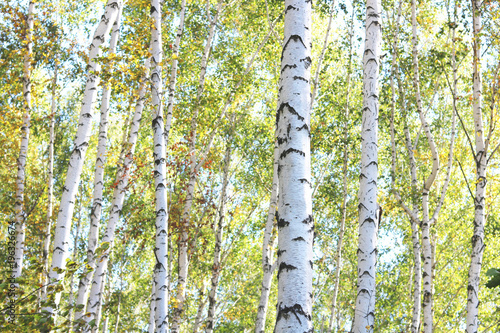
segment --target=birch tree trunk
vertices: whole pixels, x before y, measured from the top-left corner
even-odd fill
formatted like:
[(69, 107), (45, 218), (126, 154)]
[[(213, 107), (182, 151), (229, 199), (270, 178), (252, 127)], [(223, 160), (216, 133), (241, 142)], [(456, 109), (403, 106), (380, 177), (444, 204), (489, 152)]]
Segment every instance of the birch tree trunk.
[[(101, 102), (99, 132), (97, 154), (94, 177), (93, 203), (90, 218), (90, 223), (87, 250), (87, 264), (84, 269), (84, 276), (80, 279), (76, 304), (75, 320), (79, 320), (85, 312), (86, 298), (93, 271), (96, 265), (95, 260), (95, 251), (98, 245), (99, 233), (99, 229), (102, 212), (102, 208), (104, 184), (104, 173), (106, 161), (108, 134), (107, 136), (108, 122), (108, 116), (111, 88), (109, 83), (104, 85)], [(115, 21), (113, 25), (110, 42), (109, 56), (115, 53), (119, 36), (120, 24), (121, 8), (120, 8)]]
[(377, 242), (379, 219), (379, 207), (377, 203), (378, 150), (377, 142), (378, 130), (378, 85), (379, 65), (382, 35), (380, 17), (382, 10), (380, 0), (367, 0), (366, 9), (366, 33), (363, 60), (363, 101), (362, 124), (362, 140), (359, 205), (358, 276), (356, 305), (352, 331), (356, 333), (367, 332), (373, 332), (375, 317), (375, 281), (377, 258)]
[(421, 221), (422, 237), (423, 269), (423, 297), (422, 304), (424, 320), (423, 319), (424, 332), (429, 333), (433, 332), (433, 320), (432, 277), (432, 249), (430, 239), (430, 227), (432, 222), (429, 216), (429, 192), (439, 170), (439, 157), (430, 128), (425, 118), (423, 111), (420, 90), (419, 68), (418, 59), (418, 51), (417, 47), (418, 41), (417, 32), (416, 9), (416, 1), (412, 0), (412, 36), (413, 58), (413, 78), (415, 90), (417, 107), (417, 111), (431, 151), (432, 159), (432, 169), (431, 173), (425, 182), (422, 191), (422, 223)]
[(281, 64), (280, 86), (276, 118), (277, 128), (277, 140), (279, 148), (278, 176), (279, 190), (277, 222), (279, 231), (278, 238), (279, 249), (278, 254), (278, 292), (277, 315), (275, 329), (275, 333), (294, 332), (313, 332), (312, 311), (313, 246), (314, 228), (312, 213), (312, 199), (310, 153), (310, 120), (311, 98), (310, 91), (311, 41), (311, 22), (312, 2), (308, 0), (285, 0), (284, 40)]
[(101, 242), (102, 253), (96, 261), (97, 265), (94, 273), (86, 311), (89, 315), (84, 317), (86, 323), (85, 332), (91, 329), (88, 323), (95, 319), (99, 307), (101, 302), (101, 286), (106, 273), (110, 254), (112, 250), (114, 241), (116, 224), (119, 220), (127, 187), (130, 174), (129, 171), (133, 161), (133, 157), (144, 106), (147, 78), (149, 75), (149, 61), (146, 62), (146, 70), (140, 86), (138, 99), (135, 106), (134, 114), (127, 143), (123, 147), (123, 162), (118, 165), (115, 180), (116, 185), (113, 191), (113, 197), (107, 225), (104, 236)]
[[(221, 248), (223, 239), (223, 235), (225, 215), (225, 208), (229, 178), (229, 168), (231, 160), (231, 147), (234, 129), (233, 127), (232, 131), (227, 140), (227, 146), (224, 159), (223, 177), (219, 210), (215, 239), (214, 258), (211, 281), (211, 287), (209, 295), (209, 303), (206, 327), (206, 333), (212, 333), (213, 331), (215, 316), (217, 290), (220, 277), (222, 264), (221, 261)], [(235, 118), (233, 113), (232, 121), (233, 125)]]
[(261, 286), (261, 292), (258, 309), (255, 329), (255, 333), (264, 333), (271, 285), (273, 272), (273, 256), (274, 240), (273, 233), (278, 197), (278, 170), (279, 148), (276, 140), (274, 149), (273, 168), (273, 174), (272, 187), (268, 212), (264, 233), (262, 256), (262, 260), (263, 278)]
[[(394, 191), (398, 200), (403, 207), (409, 218), (412, 232), (411, 234), (414, 263), (413, 264), (413, 293), (412, 291), (413, 305), (411, 327), (411, 333), (420, 333), (421, 299), (421, 283), (422, 285), (421, 264), (420, 235), (418, 227), (419, 223), (418, 218), (418, 208), (414, 201), (412, 211), (403, 202), (399, 193), (395, 189), (396, 163), (397, 158), (395, 138), (395, 130), (394, 123), (395, 119), (396, 97), (394, 78), (397, 74), (396, 66), (400, 19), (401, 19), (402, 5), (400, 1), (398, 4), (398, 11), (393, 44), (390, 85), (391, 85), (391, 121), (390, 125), (391, 131), (392, 163), (392, 175), (391, 179), (393, 191)], [(408, 127), (405, 122), (404, 132), (406, 141), (406, 148), (408, 153), (410, 169), (412, 193), (417, 193), (417, 187), (416, 164), (413, 151), (412, 143)], [(398, 78), (398, 82), (402, 103), (402, 110), (406, 110), (405, 102), (402, 91), (402, 84)]]
[(168, 145), (169, 134), (171, 126), (173, 114), (174, 97), (174, 93), (176, 85), (177, 74), (178, 68), (178, 60), (180, 43), (184, 28), (185, 13), (186, 7), (186, 0), (182, 0), (181, 4), (181, 8), (179, 21), (179, 25), (177, 30), (176, 37), (173, 47), (172, 52), (172, 59), (170, 79), (168, 89), (168, 97), (167, 110), (165, 122), (165, 147), (169, 146)]
[(169, 300), (168, 289), (168, 219), (167, 196), (166, 167), (166, 137), (164, 129), (162, 100), (161, 99), (163, 92), (162, 69), (162, 60), (163, 56), (162, 47), (162, 37), (161, 33), (162, 25), (162, 0), (151, 0), (151, 16), (152, 20), (151, 31), (151, 47), (152, 51), (151, 64), (151, 82), (152, 104), (153, 119), (152, 124), (154, 147), (153, 156), (155, 168), (154, 173), (156, 208), (155, 232), (156, 238), (155, 247), (154, 251), (156, 259), (156, 264), (154, 269), (155, 305), (155, 332), (162, 333), (168, 331), (168, 304)]
[(48, 194), (47, 216), (45, 234), (42, 256), (44, 270), (42, 274), (42, 285), (40, 297), (42, 299), (46, 299), (47, 291), (49, 257), (49, 253), (51, 241), (52, 213), (53, 205), (53, 176), (54, 154), (55, 128), (56, 100), (56, 90), (58, 65), (56, 64), (55, 66), (51, 92), (51, 113), (50, 118), (49, 151), (48, 176)]
[(191, 211), (195, 185), (197, 177), (196, 146), (197, 134), (197, 123), (201, 98), (203, 93), (205, 80), (206, 69), (214, 35), (216, 24), (222, 8), (222, 0), (218, 0), (217, 11), (210, 23), (209, 33), (201, 61), (201, 68), (197, 91), (196, 101), (191, 124), (189, 156), (190, 156), (189, 179), (187, 186), (186, 197), (181, 219), (181, 232), (179, 248), (179, 269), (178, 278), (177, 297), (176, 302), (177, 306), (174, 311), (172, 321), (171, 333), (179, 333), (181, 320), (184, 310), (184, 304), (186, 299), (185, 292), (188, 276), (189, 263), (188, 252), (190, 221), (190, 215)]
[(479, 325), (478, 313), (479, 309), (479, 294), (480, 276), (484, 246), (485, 201), (486, 189), (487, 148), (485, 145), (483, 129), (482, 108), (482, 96), (481, 53), (480, 49), (481, 43), (480, 36), (482, 28), (481, 2), (478, 0), (471, 0), (473, 16), (473, 111), (475, 138), (475, 154), (474, 158), (476, 166), (476, 182), (474, 204), (475, 209), (474, 218), (474, 226), (473, 235), (471, 239), (472, 246), (471, 259), (468, 276), (466, 329), (468, 333), (474, 333), (478, 331)]
[[(49, 282), (53, 283), (61, 280), (65, 272), (59, 269), (64, 269), (68, 255), (69, 239), (69, 235), (71, 228), (71, 220), (74, 208), (74, 201), (78, 187), (88, 144), (91, 132), (93, 113), (93, 105), (95, 101), (96, 93), (99, 82), (99, 75), (100, 65), (96, 63), (96, 59), (100, 54), (100, 47), (103, 43), (106, 35), (110, 32), (112, 26), (122, 5), (122, 0), (108, 0), (105, 11), (95, 32), (90, 48), (87, 78), (80, 115), (77, 133), (74, 142), (74, 147), (70, 157), (56, 225), (54, 241), (54, 247), (51, 268), (49, 275)], [(58, 295), (52, 304), (50, 304), (43, 310), (53, 313), (59, 302)]]
[(31, 80), (31, 67), (33, 42), (32, 41), (34, 13), (35, 2), (30, 0), (28, 10), (26, 36), (26, 48), (24, 56), (23, 73), (23, 85), (24, 107), (23, 120), (21, 130), (21, 139), (19, 155), (17, 162), (16, 195), (14, 207), (15, 216), (16, 240), (14, 257), (15, 262), (12, 274), (14, 279), (20, 278), (23, 268), (23, 261), (25, 241), (25, 221), (26, 215), (24, 203), (25, 171), (28, 149), (31, 118), (31, 91), (32, 87)]

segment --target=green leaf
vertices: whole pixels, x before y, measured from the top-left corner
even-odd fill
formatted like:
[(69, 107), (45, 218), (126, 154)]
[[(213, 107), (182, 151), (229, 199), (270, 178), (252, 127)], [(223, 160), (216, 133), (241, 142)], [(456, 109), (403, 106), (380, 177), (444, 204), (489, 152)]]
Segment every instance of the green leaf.
[(489, 288), (494, 288), (500, 286), (500, 270), (492, 268), (486, 272), (486, 276), (491, 276), (491, 279), (486, 283), (486, 287)]

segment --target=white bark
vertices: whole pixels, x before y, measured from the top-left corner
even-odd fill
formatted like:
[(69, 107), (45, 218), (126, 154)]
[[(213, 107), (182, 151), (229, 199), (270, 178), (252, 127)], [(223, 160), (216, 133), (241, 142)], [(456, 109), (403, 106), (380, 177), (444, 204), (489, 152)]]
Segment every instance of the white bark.
[(310, 150), (310, 125), (311, 97), (310, 93), (311, 41), (311, 22), (312, 2), (308, 0), (285, 0), (284, 41), (282, 55), (278, 108), (276, 116), (277, 130), (276, 134), (279, 147), (279, 162), (278, 166), (279, 190), (277, 222), (278, 226), (278, 290), (277, 315), (275, 329), (275, 333), (294, 332), (313, 332), (312, 311), (313, 246), (314, 228), (312, 213), (312, 200)]
[[(96, 265), (95, 260), (95, 251), (97, 247), (99, 238), (99, 228), (102, 212), (102, 208), (104, 184), (104, 173), (106, 161), (107, 149), (107, 142), (108, 116), (111, 88), (109, 84), (105, 84), (102, 95), (100, 113), (99, 135), (98, 140), (97, 156), (95, 165), (93, 199), (93, 203), (90, 218), (90, 223), (87, 250), (87, 264), (91, 269), (84, 268), (85, 275), (80, 279), (77, 297), (76, 306), (82, 309), (75, 313), (75, 320), (80, 319), (85, 312), (85, 305), (87, 301), (87, 297), (88, 287), (91, 280), (93, 271)], [(114, 55), (119, 37), (121, 8), (120, 8), (113, 25), (110, 42), (109, 55)]]
[[(209, 295), (209, 303), (206, 327), (206, 333), (212, 333), (214, 328), (217, 290), (220, 277), (222, 264), (221, 261), (221, 248), (223, 239), (223, 235), (225, 215), (225, 208), (229, 178), (229, 170), (231, 155), (232, 133), (227, 140), (227, 146), (224, 160), (223, 177), (220, 202), (217, 226), (215, 234), (214, 262), (213, 264), (211, 282), (211, 287)], [(233, 117), (233, 125), (234, 123), (234, 115)]]
[(25, 172), (29, 141), (31, 114), (31, 91), (32, 87), (31, 80), (31, 66), (33, 42), (32, 43), (34, 12), (35, 2), (30, 0), (28, 10), (26, 36), (26, 48), (24, 56), (23, 72), (23, 76), (22, 80), (23, 84), (24, 106), (23, 120), (21, 130), (21, 139), (19, 155), (17, 163), (16, 194), (14, 208), (15, 216), (16, 238), (14, 257), (14, 266), (12, 274), (14, 279), (18, 278), (22, 275), (25, 240), (25, 223), (26, 215), (24, 203)]
[[(78, 128), (74, 143), (74, 147), (69, 160), (69, 163), (59, 209), (55, 232), (53, 256), (49, 278), (51, 283), (60, 281), (64, 275), (64, 271), (58, 270), (65, 268), (67, 257), (68, 259), (69, 236), (74, 207), (74, 202), (80, 179), (86, 152), (89, 142), (91, 131), (93, 114), (93, 110), (97, 89), (99, 82), (99, 75), (100, 65), (94, 61), (100, 54), (100, 47), (103, 43), (106, 35), (110, 32), (113, 23), (116, 19), (118, 12), (122, 5), (122, 0), (108, 0), (105, 11), (95, 32), (90, 47), (87, 78), (80, 115)], [(55, 303), (48, 305), (44, 310), (53, 313), (58, 304), (58, 297), (56, 297)]]
[(423, 296), (422, 305), (424, 318), (423, 323), (424, 332), (429, 333), (433, 332), (433, 315), (432, 282), (432, 249), (430, 241), (430, 231), (431, 221), (429, 215), (429, 191), (439, 171), (439, 157), (435, 143), (429, 126), (425, 118), (422, 105), (420, 90), (419, 68), (418, 59), (418, 49), (416, 11), (416, 1), (412, 0), (412, 35), (413, 57), (413, 81), (416, 95), (417, 109), (423, 129), (430, 147), (432, 158), (432, 169), (431, 173), (425, 182), (422, 191), (422, 220), (421, 224), (422, 236), (423, 270)]
[(366, 6), (366, 32), (363, 62), (363, 101), (362, 124), (362, 141), (359, 204), (358, 274), (357, 293), (354, 322), (352, 330), (354, 333), (373, 332), (375, 317), (375, 280), (377, 257), (377, 240), (379, 220), (379, 207), (377, 203), (378, 150), (377, 144), (378, 126), (378, 82), (381, 41), (381, 14), (382, 10), (380, 0), (368, 0)]
[(155, 331), (155, 287), (154, 280), (152, 277), (152, 291), (150, 299), (150, 312), (148, 326), (148, 333), (154, 333)]
[(162, 9), (163, 1), (159, 0), (151, 0), (151, 16), (152, 20), (151, 31), (151, 84), (153, 121), (152, 126), (154, 146), (153, 155), (155, 169), (154, 170), (155, 196), (156, 200), (155, 213), (156, 211), (155, 228), (155, 247), (154, 252), (156, 259), (153, 278), (155, 291), (155, 332), (163, 333), (168, 331), (168, 304), (169, 300), (168, 289), (168, 218), (167, 195), (166, 166), (166, 138), (164, 129), (162, 97), (163, 92), (162, 69), (163, 48), (161, 31), (162, 27)]
[(57, 72), (58, 68), (56, 63), (54, 71), (54, 76), (52, 84), (51, 99), (50, 129), (49, 140), (49, 152), (48, 175), (48, 198), (46, 227), (42, 253), (43, 259), (44, 270), (42, 274), (42, 281), (41, 298), (42, 300), (46, 299), (48, 275), (49, 256), (49, 252), (51, 241), (52, 214), (53, 206), (53, 176), (54, 154), (55, 126), (56, 100)]
[(473, 18), (473, 33), (474, 37), (473, 41), (473, 108), (475, 147), (476, 181), (474, 204), (475, 208), (474, 219), (474, 226), (473, 235), (471, 239), (472, 246), (471, 259), (468, 276), (466, 329), (467, 333), (474, 333), (478, 331), (479, 323), (478, 315), (480, 302), (479, 297), (480, 276), (484, 246), (485, 201), (486, 189), (487, 147), (485, 146), (483, 129), (482, 108), (482, 100), (481, 53), (480, 48), (481, 44), (480, 35), (482, 29), (481, 16), (481, 2), (478, 0), (471, 0), (472, 4)]
[[(106, 274), (109, 257), (113, 246), (115, 234), (115, 228), (120, 216), (127, 187), (130, 174), (129, 171), (133, 161), (133, 156), (138, 136), (139, 127), (143, 109), (146, 90), (146, 78), (149, 76), (149, 60), (146, 65), (146, 70), (139, 91), (139, 96), (135, 106), (135, 111), (131, 125), (129, 137), (127, 142), (122, 149), (125, 151), (123, 163), (119, 163), (115, 179), (116, 186), (113, 191), (113, 197), (107, 225), (104, 236), (101, 242), (101, 247), (103, 248), (103, 252), (96, 261), (97, 265), (94, 274), (86, 310), (87, 315), (83, 317), (87, 323), (94, 320), (101, 302), (101, 285)], [(85, 329), (88, 331), (91, 328), (87, 325)]]
[[(395, 140), (395, 129), (394, 124), (395, 114), (396, 98), (394, 78), (397, 74), (396, 67), (399, 26), (401, 17), (402, 5), (399, 1), (398, 8), (398, 13), (395, 30), (395, 34), (392, 49), (393, 47), (391, 70), (391, 77), (390, 81), (391, 87), (391, 121), (390, 125), (391, 131), (392, 163), (392, 176), (391, 178), (393, 191), (409, 217), (412, 233), (411, 235), (414, 261), (413, 270), (413, 291), (412, 295), (413, 301), (411, 328), (411, 333), (420, 333), (421, 299), (421, 255), (418, 225), (419, 221), (417, 219), (418, 213), (418, 209), (415, 204), (412, 211), (405, 205), (395, 187), (396, 165), (397, 156)], [(412, 192), (416, 193), (417, 184), (416, 167), (410, 135), (407, 127), (405, 124), (404, 132), (406, 139), (406, 146), (409, 158), (410, 164), (411, 184)], [(401, 108), (405, 111), (405, 105)]]
[(278, 196), (278, 170), (279, 148), (276, 140), (274, 149), (273, 168), (273, 176), (271, 193), (267, 218), (264, 233), (262, 253), (262, 261), (263, 277), (261, 287), (261, 291), (255, 328), (255, 333), (264, 333), (271, 285), (273, 272), (272, 268), (274, 244), (273, 230), (276, 213)]
[(168, 144), (169, 134), (171, 126), (173, 114), (174, 98), (174, 94), (176, 83), (178, 67), (178, 60), (180, 43), (184, 28), (185, 13), (186, 7), (186, 0), (182, 0), (181, 4), (181, 8), (179, 20), (179, 25), (177, 30), (176, 37), (172, 50), (172, 59), (170, 79), (168, 89), (168, 97), (167, 110), (165, 122), (165, 145), (167, 148)]
[(196, 151), (196, 144), (197, 136), (196, 132), (200, 101), (203, 93), (205, 80), (206, 69), (214, 35), (217, 21), (222, 8), (222, 0), (218, 0), (217, 11), (210, 23), (209, 33), (202, 57), (201, 62), (201, 68), (198, 85), (195, 105), (191, 123), (191, 133), (189, 153), (190, 157), (189, 180), (187, 186), (187, 190), (185, 202), (181, 219), (181, 231), (179, 249), (179, 267), (176, 306), (173, 314), (171, 331), (175, 333), (179, 332), (184, 310), (184, 305), (186, 298), (185, 292), (188, 276), (189, 262), (188, 253), (190, 221), (190, 216), (197, 174)]

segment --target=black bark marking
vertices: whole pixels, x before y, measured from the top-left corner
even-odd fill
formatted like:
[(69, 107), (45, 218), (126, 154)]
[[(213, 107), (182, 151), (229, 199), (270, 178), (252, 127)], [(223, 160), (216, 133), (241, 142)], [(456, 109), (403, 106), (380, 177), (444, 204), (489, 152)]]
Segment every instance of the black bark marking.
[(289, 225), (290, 223), (290, 222), (283, 220), (285, 219), (280, 218), (279, 220), (278, 218), (277, 224), (279, 229), (280, 229)]
[(305, 243), (305, 239), (302, 237), (296, 237), (298, 238), (293, 238), (292, 241), (304, 241)]
[(293, 76), (293, 79), (296, 80), (301, 80), (307, 82), (305, 83), (309, 83), (310, 82), (306, 79), (300, 76)]
[(285, 250), (278, 250), (277, 253), (278, 258), (279, 257), (285, 252), (287, 251)]
[(276, 125), (278, 125), (281, 113), (283, 112), (285, 107), (287, 107), (289, 112), (292, 114), (296, 115), (300, 121), (304, 121), (304, 117), (300, 116), (300, 115), (294, 108), (289, 105), (289, 103), (281, 103), (281, 104), (277, 111), (276, 118)]
[(281, 262), (278, 270), (277, 277), (279, 279), (280, 274), (282, 270), (286, 270), (288, 273), (290, 270), (294, 270), (298, 268), (292, 265), (289, 265), (283, 262)]
[(309, 323), (311, 320), (311, 315), (305, 312), (300, 304), (294, 304), (293, 306), (289, 307), (286, 306), (282, 307), (282, 303), (278, 305), (278, 310), (276, 322), (279, 322), (282, 318), (287, 319), (290, 317), (290, 314), (294, 314), (295, 317), (299, 322), (301, 325), (301, 319), (300, 321), (299, 315), (303, 316)]
[(302, 36), (296, 35), (291, 35), (286, 43), (284, 44), (281, 57), (281, 60), (283, 60), (283, 55), (291, 40), (295, 41), (296, 42), (300, 41), (300, 42), (307, 50), (307, 47), (303, 41), (301, 37)]
[(309, 262), (311, 269), (313, 269), (313, 263), (310, 259)]
[(289, 10), (296, 10), (298, 11), (299, 9), (291, 5), (290, 5), (286, 8), (285, 13), (285, 15), (288, 11)]
[(306, 178), (302, 178), (298, 180), (302, 183), (306, 183), (309, 184), (310, 187), (312, 187), (312, 186), (309, 180), (305, 179)]
[(305, 219), (301, 221), (302, 223), (307, 224), (311, 223), (313, 222), (313, 218), (312, 215), (307, 215), (309, 216)]
[(311, 136), (310, 134), (310, 130), (307, 124), (304, 124), (300, 127), (296, 127), (296, 130), (299, 131), (303, 130), (303, 129), (307, 130), (309, 137)]
[(286, 138), (277, 137), (278, 146), (279, 145), (280, 145), (287, 142), (289, 140), (285, 137)]
[(295, 68), (297, 68), (297, 65), (295, 64), (291, 65), (287, 64), (281, 69), (281, 73), (283, 73), (285, 69), (290, 68), (290, 69)]
[(301, 156), (305, 156), (305, 153), (299, 150), (293, 148), (289, 148), (280, 154), (280, 159), (281, 159), (285, 158), (288, 154), (293, 153), (297, 153), (301, 155)]

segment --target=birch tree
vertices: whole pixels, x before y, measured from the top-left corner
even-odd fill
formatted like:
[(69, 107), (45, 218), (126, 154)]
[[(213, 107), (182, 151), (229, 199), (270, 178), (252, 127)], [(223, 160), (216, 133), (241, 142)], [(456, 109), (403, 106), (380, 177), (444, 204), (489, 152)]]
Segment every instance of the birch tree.
[(42, 259), (43, 261), (43, 269), (42, 280), (41, 299), (46, 299), (48, 274), (49, 257), (49, 253), (51, 241), (52, 214), (53, 208), (53, 185), (54, 179), (53, 175), (54, 163), (54, 151), (55, 129), (56, 99), (57, 73), (58, 69), (57, 64), (55, 66), (51, 92), (51, 109), (49, 131), (49, 152), (48, 173), (47, 206), (47, 216), (45, 233), (45, 237), (43, 245)]
[[(98, 139), (97, 156), (95, 166), (94, 179), (93, 202), (90, 217), (90, 222), (89, 233), (87, 241), (87, 264), (84, 269), (84, 275), (80, 280), (77, 294), (75, 318), (77, 321), (84, 313), (89, 283), (91, 282), (92, 274), (96, 266), (95, 259), (95, 251), (98, 245), (100, 221), (102, 214), (102, 210), (104, 183), (104, 174), (107, 152), (108, 130), (108, 117), (111, 91), (111, 87), (108, 82), (103, 88), (100, 111), (99, 135)], [(113, 56), (116, 50), (119, 36), (120, 25), (121, 7), (113, 25), (110, 42), (109, 52), (109, 56)]]
[(275, 332), (313, 332), (312, 316), (313, 236), (312, 197), (310, 155), (310, 121), (311, 99), (310, 93), (311, 39), (311, 20), (312, 2), (305, 0), (286, 0), (285, 5), (284, 34), (279, 86), (278, 109), (276, 114), (277, 138), (279, 149), (278, 176), (279, 192), (277, 218), (278, 232), (278, 299)]
[[(227, 197), (227, 191), (229, 180), (229, 170), (231, 159), (231, 143), (234, 129), (233, 127), (232, 132), (229, 136), (226, 144), (227, 146), (224, 158), (223, 176), (221, 193), (217, 223), (215, 234), (215, 239), (214, 258), (212, 270), (211, 285), (209, 296), (209, 303), (206, 326), (206, 333), (212, 333), (214, 330), (215, 316), (215, 312), (217, 301), (216, 299), (220, 276), (222, 268), (221, 257), (221, 251), (225, 222), (225, 208)], [(235, 118), (233, 114), (232, 120), (233, 124)]]
[(162, 29), (162, 9), (163, 1), (159, 0), (151, 0), (151, 16), (152, 20), (151, 31), (151, 84), (152, 102), (153, 120), (152, 124), (154, 147), (153, 156), (155, 168), (154, 175), (156, 206), (155, 234), (156, 243), (154, 251), (156, 262), (154, 273), (155, 315), (155, 331), (160, 333), (168, 331), (168, 303), (169, 299), (168, 290), (168, 225), (167, 189), (166, 174), (166, 148), (165, 146), (166, 138), (163, 119), (163, 110), (161, 97), (163, 93), (162, 68), (162, 58), (163, 58), (161, 29)]
[(24, 55), (23, 72), (23, 76), (22, 80), (23, 84), (24, 107), (23, 120), (21, 131), (21, 140), (19, 154), (17, 162), (16, 194), (14, 208), (15, 216), (16, 240), (14, 258), (15, 262), (12, 276), (15, 280), (21, 276), (23, 268), (23, 259), (25, 247), (25, 223), (26, 215), (24, 203), (24, 193), (26, 173), (26, 164), (28, 149), (31, 120), (31, 94), (32, 90), (31, 75), (31, 67), (33, 48), (33, 27), (35, 3), (31, 0), (28, 7), (28, 12), (26, 26), (26, 49)]
[(485, 205), (486, 187), (487, 180), (486, 177), (488, 146), (490, 134), (485, 142), (483, 130), (482, 99), (481, 51), (482, 7), (483, 3), (477, 0), (471, 0), (473, 21), (473, 97), (473, 110), (475, 146), (474, 159), (476, 167), (476, 180), (474, 200), (474, 226), (473, 235), (471, 239), (472, 246), (471, 259), (468, 276), (466, 329), (467, 333), (474, 333), (478, 332), (479, 326), (479, 294), (480, 276), (484, 246)]
[(257, 313), (255, 328), (255, 333), (265, 333), (265, 325), (268, 306), (269, 296), (271, 289), (272, 278), (275, 267), (275, 263), (273, 263), (274, 251), (274, 244), (275, 238), (273, 233), (277, 206), (278, 194), (278, 168), (279, 148), (276, 140), (275, 143), (273, 161), (273, 175), (272, 186), (269, 205), (266, 223), (264, 233), (262, 252), (262, 264), (263, 274), (260, 297)]
[(96, 260), (96, 265), (86, 309), (86, 315), (83, 317), (86, 322), (85, 331), (90, 331), (94, 325), (98, 327), (99, 323), (96, 319), (98, 316), (98, 311), (102, 301), (102, 285), (107, 272), (109, 257), (113, 248), (115, 237), (116, 224), (119, 220), (122, 209), (128, 183), (130, 176), (130, 171), (134, 158), (134, 153), (143, 112), (145, 99), (147, 79), (149, 75), (149, 59), (146, 63), (146, 69), (139, 88), (138, 98), (136, 102), (134, 114), (131, 124), (127, 142), (123, 147), (122, 159), (119, 161), (114, 184), (113, 195), (108, 220), (103, 238), (99, 247), (101, 253)]
[[(108, 0), (105, 11), (95, 32), (90, 47), (88, 65), (88, 71), (76, 136), (74, 142), (74, 147), (70, 157), (57, 220), (54, 239), (54, 247), (50, 272), (49, 273), (49, 283), (55, 283), (60, 281), (64, 274), (64, 270), (69, 253), (68, 251), (71, 226), (71, 220), (74, 208), (74, 202), (79, 183), (85, 157), (91, 132), (93, 114), (93, 110), (97, 89), (99, 82), (99, 75), (100, 65), (95, 61), (101, 53), (100, 47), (103, 43), (105, 38), (109, 33), (122, 5), (121, 0)], [(60, 301), (57, 296), (53, 303), (49, 303), (44, 310), (52, 314)]]
[(354, 333), (373, 332), (375, 319), (375, 280), (377, 257), (377, 244), (378, 228), (380, 221), (379, 207), (377, 200), (378, 152), (377, 142), (378, 138), (378, 111), (379, 107), (378, 98), (378, 81), (382, 32), (380, 19), (382, 8), (379, 0), (367, 0), (365, 26), (366, 32), (363, 59), (363, 95), (361, 164), (359, 198), (359, 229), (358, 250), (357, 293), (353, 326), (352, 330)]
[(190, 218), (195, 186), (199, 164), (196, 159), (197, 124), (201, 98), (204, 90), (206, 70), (217, 21), (222, 9), (222, 0), (219, 0), (217, 4), (217, 10), (215, 15), (210, 20), (209, 34), (206, 42), (201, 61), (201, 69), (198, 82), (195, 106), (191, 122), (190, 138), (189, 143), (189, 153), (190, 157), (189, 166), (189, 178), (184, 208), (183, 208), (180, 240), (179, 249), (179, 267), (177, 293), (176, 301), (177, 307), (175, 308), (172, 320), (172, 333), (178, 333), (180, 329), (181, 318), (184, 311), (185, 295), (188, 276), (189, 262), (188, 254)]

